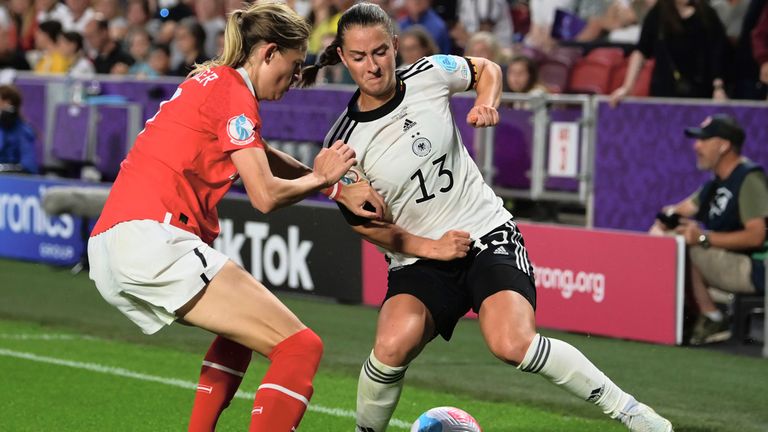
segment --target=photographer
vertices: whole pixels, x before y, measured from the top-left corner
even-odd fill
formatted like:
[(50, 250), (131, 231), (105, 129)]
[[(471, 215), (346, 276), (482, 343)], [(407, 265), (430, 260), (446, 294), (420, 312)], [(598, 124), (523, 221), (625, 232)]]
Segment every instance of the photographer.
[(725, 340), (730, 337), (728, 322), (714, 303), (708, 291), (710, 286), (732, 293), (765, 293), (765, 269), (763, 261), (766, 253), (766, 217), (768, 213), (768, 189), (765, 173), (762, 167), (740, 155), (745, 136), (743, 129), (732, 117), (720, 113), (707, 118), (699, 127), (686, 128), (685, 136), (695, 138), (694, 149), (699, 170), (713, 171), (714, 177), (686, 199), (675, 205), (665, 207), (651, 229), (651, 234), (675, 233), (683, 236), (688, 247), (690, 278), (694, 301), (700, 313), (693, 330), (690, 344), (697, 345)]

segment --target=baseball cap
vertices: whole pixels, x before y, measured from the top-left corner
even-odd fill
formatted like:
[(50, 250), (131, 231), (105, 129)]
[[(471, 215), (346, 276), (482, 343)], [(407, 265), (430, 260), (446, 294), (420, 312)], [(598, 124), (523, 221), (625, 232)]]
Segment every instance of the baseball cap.
[(730, 141), (734, 146), (739, 147), (743, 144), (745, 137), (745, 133), (743, 129), (734, 118), (726, 114), (715, 114), (706, 118), (699, 127), (689, 127), (685, 129), (685, 136), (690, 138), (707, 139), (717, 137)]

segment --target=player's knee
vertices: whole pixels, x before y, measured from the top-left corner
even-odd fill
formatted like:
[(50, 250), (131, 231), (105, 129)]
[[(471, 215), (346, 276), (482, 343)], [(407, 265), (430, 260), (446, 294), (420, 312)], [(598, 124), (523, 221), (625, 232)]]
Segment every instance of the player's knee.
[(315, 364), (319, 364), (321, 358), (324, 350), (324, 345), (322, 340), (315, 332), (308, 328), (304, 333), (302, 342), (304, 354), (307, 360)]
[(385, 337), (383, 338), (378, 338), (374, 347), (374, 354), (379, 361), (388, 366), (395, 367), (406, 365), (408, 363), (414, 349), (407, 343), (400, 338), (394, 337)]
[(496, 337), (490, 338), (488, 344), (489, 348), (495, 357), (506, 363), (515, 366), (519, 365), (523, 360), (535, 334), (530, 336), (521, 334), (513, 335), (500, 335)]
[(287, 358), (292, 357), (301, 358), (304, 363), (316, 365), (319, 364), (324, 348), (321, 338), (311, 329), (307, 328), (291, 336), (278, 345), (269, 356), (273, 361), (278, 358), (283, 357)]

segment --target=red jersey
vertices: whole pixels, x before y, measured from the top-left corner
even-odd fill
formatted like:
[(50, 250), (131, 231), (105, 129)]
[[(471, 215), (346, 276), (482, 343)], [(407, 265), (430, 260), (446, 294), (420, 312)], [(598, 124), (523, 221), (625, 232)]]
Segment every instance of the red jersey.
[(249, 147), (264, 147), (260, 132), (261, 122), (258, 112), (258, 105), (248, 78), (239, 71), (227, 66), (219, 66), (184, 81), (170, 100), (163, 102), (155, 116), (147, 120), (145, 127), (137, 136), (134, 146), (123, 162), (101, 215), (91, 235), (97, 235), (124, 221), (148, 219), (166, 222), (197, 235), (209, 245), (219, 233), (218, 216), (216, 206), (237, 178), (237, 171), (230, 157), (230, 152)]

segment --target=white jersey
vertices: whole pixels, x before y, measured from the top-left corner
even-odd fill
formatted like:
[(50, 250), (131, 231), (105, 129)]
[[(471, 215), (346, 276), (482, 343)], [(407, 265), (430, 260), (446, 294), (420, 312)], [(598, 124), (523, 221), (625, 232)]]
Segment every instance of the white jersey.
[[(421, 59), (406, 69), (397, 72), (396, 94), (389, 102), (372, 111), (361, 112), (356, 109), (359, 91), (351, 99), (347, 108), (331, 129), (325, 140), (325, 147), (340, 139), (355, 149), (358, 166), (375, 189), (383, 196), (388, 210), (387, 219), (411, 233), (436, 240), (449, 230), (456, 229), (469, 232), (475, 240), (511, 219), (511, 215), (503, 206), (502, 202), (485, 182), (462, 142), (459, 131), (454, 122), (449, 103), (451, 94), (472, 89), (476, 79), (476, 69), (469, 59), (455, 56), (436, 55)], [(418, 258), (402, 254), (385, 251), (389, 259), (390, 268), (411, 264)]]

